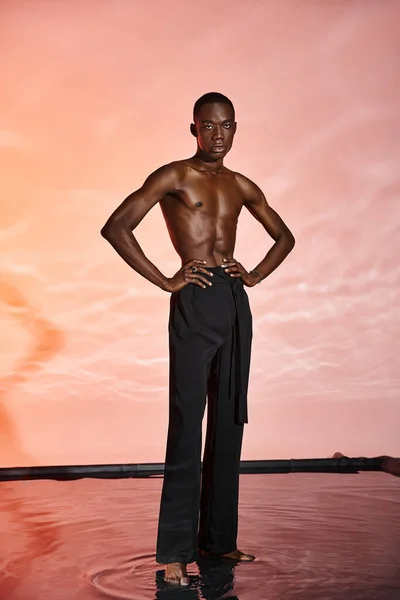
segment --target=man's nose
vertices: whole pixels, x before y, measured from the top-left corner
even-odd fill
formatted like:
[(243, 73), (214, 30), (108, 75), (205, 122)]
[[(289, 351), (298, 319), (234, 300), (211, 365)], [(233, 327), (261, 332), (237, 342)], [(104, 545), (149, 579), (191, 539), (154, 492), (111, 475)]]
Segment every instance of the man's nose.
[(222, 128), (216, 127), (213, 132), (213, 134), (212, 138), (215, 139), (224, 139), (223, 129)]

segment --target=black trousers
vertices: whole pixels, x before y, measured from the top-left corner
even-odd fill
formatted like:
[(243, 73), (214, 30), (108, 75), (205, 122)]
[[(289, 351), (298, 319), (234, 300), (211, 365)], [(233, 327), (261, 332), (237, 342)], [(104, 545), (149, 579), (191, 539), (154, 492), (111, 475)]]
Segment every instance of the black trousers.
[[(252, 333), (252, 319), (247, 295), (240, 280), (231, 277), (220, 267), (207, 268), (213, 272), (212, 286), (203, 289), (191, 283), (171, 296), (169, 328), (170, 365), (169, 421), (164, 476), (159, 519), (156, 560), (162, 564), (174, 562), (190, 563), (197, 559), (197, 547), (216, 554), (224, 554), (236, 549), (238, 518), (239, 468), (244, 423), (247, 422), (247, 395)], [(202, 476), (201, 470), (202, 422), (207, 397), (208, 399), (208, 417)]]

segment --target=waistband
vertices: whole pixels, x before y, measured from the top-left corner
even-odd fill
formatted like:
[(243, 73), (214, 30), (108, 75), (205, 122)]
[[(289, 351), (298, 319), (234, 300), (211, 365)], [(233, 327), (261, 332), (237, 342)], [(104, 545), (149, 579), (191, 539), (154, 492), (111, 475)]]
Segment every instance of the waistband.
[(213, 273), (213, 277), (210, 277), (210, 281), (214, 284), (222, 283), (232, 285), (243, 285), (241, 279), (236, 277), (231, 277), (229, 273), (226, 273), (224, 268), (220, 266), (210, 267), (204, 267), (209, 271)]

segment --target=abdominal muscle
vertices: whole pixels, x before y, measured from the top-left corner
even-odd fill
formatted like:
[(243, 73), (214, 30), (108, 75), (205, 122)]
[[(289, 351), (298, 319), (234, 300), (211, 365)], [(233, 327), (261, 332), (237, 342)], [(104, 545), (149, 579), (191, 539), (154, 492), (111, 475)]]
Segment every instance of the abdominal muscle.
[(193, 258), (199, 260), (205, 261), (205, 266), (213, 267), (216, 266), (221, 266), (223, 263), (223, 259), (227, 259), (233, 257), (233, 249), (231, 252), (227, 251), (219, 251), (215, 248), (211, 249), (205, 247), (201, 249), (197, 247), (197, 248), (187, 252), (180, 254), (183, 266), (187, 262)]
[(167, 225), (174, 248), (180, 257), (183, 265), (190, 260), (194, 259), (206, 261), (206, 265), (211, 267), (221, 265), (224, 258), (232, 258), (234, 250), (236, 238), (236, 228), (237, 220), (222, 218), (208, 218), (205, 216), (200, 220), (197, 218), (191, 222), (187, 220), (183, 223), (176, 221), (173, 223), (167, 221)]
[[(166, 196), (160, 203), (162, 211), (173, 245), (183, 264), (193, 259), (206, 261), (206, 266), (216, 266), (221, 265), (224, 258), (232, 258), (235, 245), (237, 224), (240, 211), (236, 194), (231, 191), (228, 198), (228, 191), (223, 194), (212, 189), (207, 191), (207, 196), (200, 188), (193, 192), (177, 197)], [(202, 207), (196, 206), (197, 202), (201, 202)]]

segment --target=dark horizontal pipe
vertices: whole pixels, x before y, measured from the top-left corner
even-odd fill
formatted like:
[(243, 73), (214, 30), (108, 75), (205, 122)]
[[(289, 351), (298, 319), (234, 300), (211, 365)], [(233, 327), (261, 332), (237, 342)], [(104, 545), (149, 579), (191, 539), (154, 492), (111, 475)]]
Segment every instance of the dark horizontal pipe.
[[(142, 478), (154, 476), (163, 476), (164, 463), (139, 463), (137, 464), (109, 464), (87, 465), (53, 466), (0, 468), (0, 481), (44, 479), (69, 480), (84, 478)], [(240, 461), (240, 474), (264, 474), (309, 472), (320, 473), (357, 473), (361, 471), (382, 471), (382, 462), (387, 457), (365, 458), (352, 458), (341, 456), (340, 458), (271, 460), (260, 460)]]

